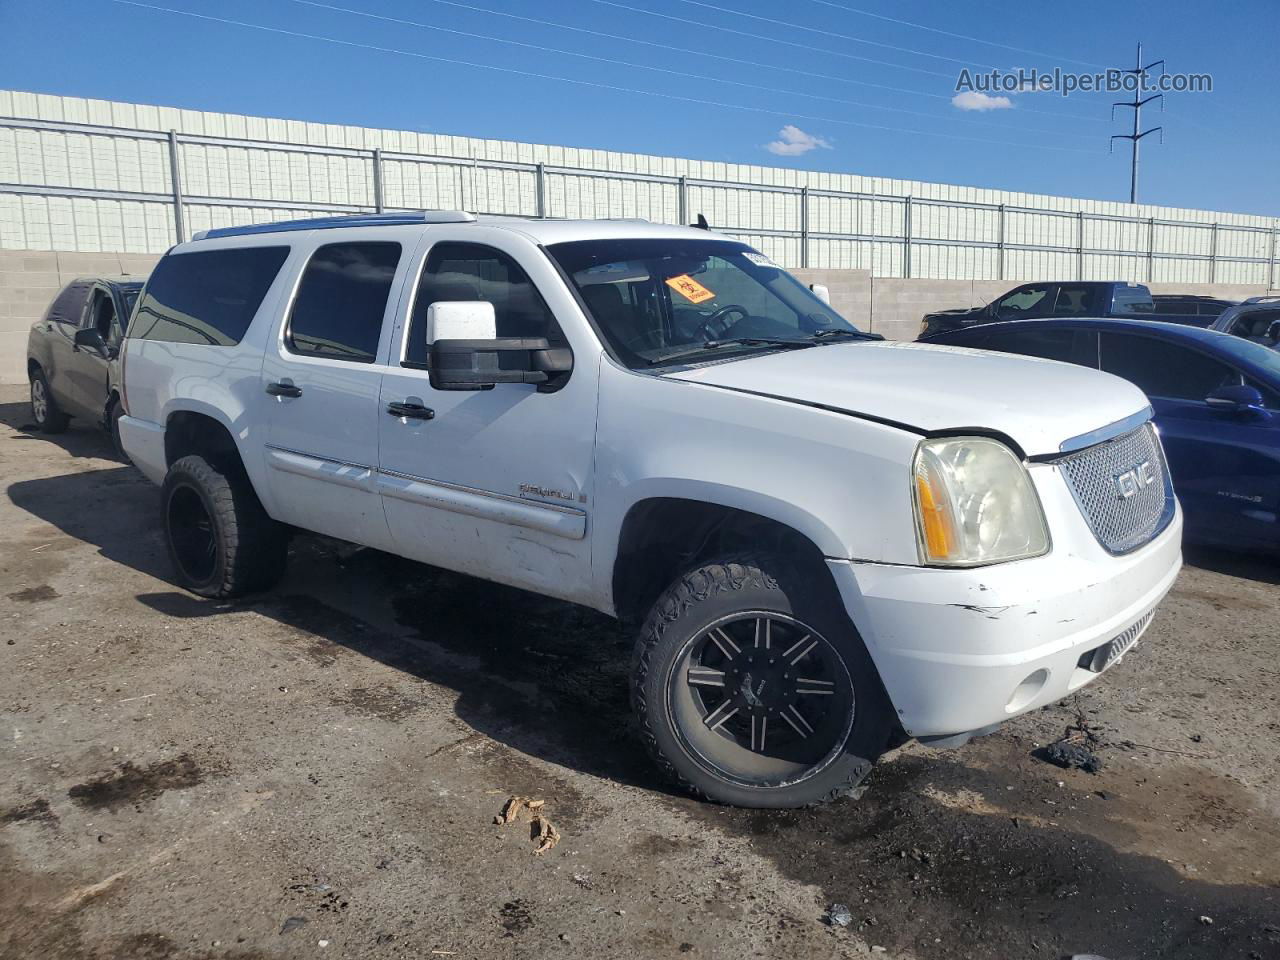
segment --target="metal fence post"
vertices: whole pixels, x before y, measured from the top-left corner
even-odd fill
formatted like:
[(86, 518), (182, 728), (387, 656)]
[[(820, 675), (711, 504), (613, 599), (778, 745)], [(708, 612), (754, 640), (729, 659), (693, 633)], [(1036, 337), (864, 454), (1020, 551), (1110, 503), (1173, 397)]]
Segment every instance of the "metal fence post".
[(186, 234), (180, 166), (178, 138), (177, 131), (171, 129), (168, 133), (168, 143), (172, 192), (175, 220), (175, 234), (177, 244), (186, 241)]
[(375, 212), (380, 213), (384, 212), (385, 207), (383, 175), (382, 152), (380, 148), (374, 148), (372, 156), (372, 177)]
[(1276, 233), (1280, 228), (1271, 227), (1271, 251), (1267, 256), (1267, 287), (1268, 291), (1274, 291), (1275, 287), (1280, 287), (1280, 283), (1276, 283)]
[(678, 216), (679, 223), (682, 225), (688, 224), (689, 220), (688, 203), (688, 191), (687, 178), (684, 176), (679, 176), (677, 186)]
[(1085, 281), (1084, 251), (1085, 247), (1084, 218), (1083, 211), (1077, 211), (1076, 217), (1077, 221), (1077, 264), (1078, 280)]
[(1210, 266), (1209, 283), (1216, 283), (1217, 267), (1218, 235), (1219, 224), (1215, 222), (1212, 226), (1211, 231), (1210, 256)]
[(809, 265), (809, 249), (808, 245), (809, 231), (809, 194), (807, 185), (800, 189), (800, 266), (806, 269)]
[(912, 278), (912, 236), (913, 204), (911, 196), (906, 196), (904, 205), (903, 222), (904, 246), (903, 268), (904, 278)]
[(1154, 278), (1155, 219), (1152, 217), (1147, 220), (1148, 229), (1147, 252), (1147, 279), (1148, 283), (1153, 282)]
[(1004, 280), (1006, 266), (1005, 261), (1006, 211), (1005, 204), (999, 204), (998, 211), (997, 252), (998, 257), (997, 270), (997, 280)]
[(545, 218), (547, 214), (545, 167), (540, 161), (535, 168), (535, 209), (537, 218)]

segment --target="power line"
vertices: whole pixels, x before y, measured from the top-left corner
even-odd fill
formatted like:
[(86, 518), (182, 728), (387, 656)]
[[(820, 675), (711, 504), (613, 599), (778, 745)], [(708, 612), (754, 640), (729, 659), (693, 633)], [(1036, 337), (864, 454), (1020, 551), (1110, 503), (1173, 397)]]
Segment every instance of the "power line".
[[(635, 69), (648, 70), (682, 78), (720, 83), (777, 94), (807, 98), (844, 105), (904, 114), (934, 120), (940, 119), (939, 114), (865, 102), (707, 75), (551, 47), (523, 41), (469, 32), (434, 24), (358, 10), (313, 0), (289, 0), (302, 5), (402, 25), (417, 27), (490, 42), (502, 43), (550, 53)], [(1015, 127), (1005, 124), (992, 124), (1026, 132), (1062, 136), (1062, 131), (1037, 128)], [(971, 119), (964, 122), (975, 122)]]
[[(432, 2), (468, 10), (612, 40), (632, 43), (672, 52), (692, 55), (704, 59), (714, 59), (757, 69), (763, 67), (817, 79), (845, 83), (911, 95), (948, 100), (948, 96), (838, 76), (802, 70), (797, 68), (717, 54), (708, 51), (682, 47), (643, 39), (631, 36), (624, 36), (555, 21), (521, 15), (452, 0), (429, 0)], [(945, 76), (931, 71), (922, 71), (932, 75)], [(882, 61), (869, 61), (878, 64)]]
[(819, 53), (932, 76), (952, 78), (952, 74), (851, 54), (844, 51), (833, 50), (782, 39), (778, 37), (759, 34), (720, 25), (702, 23), (673, 15), (609, 0), (590, 0), (596, 3), (624, 10), (644, 16), (664, 19), (705, 30), (709, 29), (796, 48), (812, 53)]
[(887, 22), (903, 25), (941, 35), (986, 45), (1020, 53), (1044, 57), (1058, 61), (1105, 69), (1105, 65), (1095, 63), (1001, 43), (929, 26), (925, 24), (876, 13), (830, 0), (810, 0), (814, 3)]
[[(804, 70), (779, 64), (745, 59), (628, 36), (624, 36), (541, 18), (527, 16), (453, 0), (429, 0), (432, 2), (488, 15), (501, 17), (610, 40), (632, 43), (656, 49), (746, 66), (757, 70), (762, 67), (820, 80), (843, 83), (950, 102), (951, 96)], [(1062, 119), (1068, 118), (1096, 122), (1106, 122), (1104, 118), (1025, 107), (1019, 107), (1020, 112), (1035, 113)], [(806, 50), (815, 50), (802, 44), (792, 44)], [(950, 76), (930, 71), (922, 71), (931, 75)], [(637, 8), (625, 7), (636, 12), (648, 13)], [(729, 28), (714, 28), (727, 29), (733, 33), (743, 33)], [(754, 37), (759, 35), (743, 34)]]
[(796, 113), (749, 105), (691, 97), (535, 72), (427, 54), (296, 31), (149, 4), (135, 0), (110, 0), (118, 4), (287, 36), (453, 65), (493, 71), (530, 78), (553, 81), (675, 101), (789, 118), (839, 124), (867, 129), (932, 137), (942, 139), (1054, 151), (1095, 154), (1095, 151), (1077, 148), (994, 140), (984, 137), (974, 137), (868, 123), (846, 119)]
[(716, 5), (698, 0), (678, 0), (682, 2), (695, 6), (744, 17), (759, 21), (827, 36), (929, 58), (967, 65), (986, 67), (992, 69), (1002, 69), (996, 65), (942, 55), (907, 47), (903, 47), (850, 35), (835, 32), (828, 29), (814, 27), (776, 19)]
[[(810, 53), (816, 52), (830, 54), (856, 60), (860, 60), (950, 79), (954, 75), (935, 71), (865, 58), (859, 56), (812, 46), (800, 43), (714, 24), (706, 24), (673, 15), (634, 6), (614, 0), (589, 0), (592, 2), (638, 14), (670, 20), (686, 26), (693, 26), (703, 29), (710, 29), (773, 43), (795, 47)], [(1090, 117), (1078, 114), (1065, 113), (1023, 107), (1022, 111), (1036, 113), (1061, 119), (1067, 118), (1103, 122), (1101, 118)], [(943, 99), (950, 101), (951, 97), (917, 91), (910, 91), (889, 87), (882, 88), (901, 92)], [(682, 51), (704, 56), (715, 56), (701, 51)], [(461, 6), (452, 0), (433, 0), (433, 2), (450, 3)], [(753, 66), (774, 66), (769, 64), (759, 63), (752, 63)], [(860, 83), (863, 81), (847, 80), (843, 82)], [(696, 0), (682, 0), (682, 2), (696, 2)], [(778, 69), (789, 69), (784, 67), (774, 67)], [(975, 64), (979, 66), (990, 66), (983, 64)], [(649, 41), (634, 41), (645, 43)]]

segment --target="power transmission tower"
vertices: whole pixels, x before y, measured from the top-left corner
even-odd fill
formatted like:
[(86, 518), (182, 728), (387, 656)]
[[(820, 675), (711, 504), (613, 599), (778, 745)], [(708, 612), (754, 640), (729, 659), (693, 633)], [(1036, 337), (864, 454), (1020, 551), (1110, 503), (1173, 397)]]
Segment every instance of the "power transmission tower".
[(1136, 77), (1133, 101), (1113, 102), (1112, 115), (1113, 120), (1115, 107), (1126, 107), (1133, 110), (1133, 122), (1132, 133), (1112, 136), (1110, 142), (1113, 150), (1115, 139), (1125, 139), (1131, 141), (1131, 172), (1130, 203), (1136, 204), (1139, 167), (1140, 141), (1148, 135), (1156, 132), (1160, 132), (1160, 142), (1163, 143), (1163, 126), (1157, 126), (1141, 132), (1141, 111), (1143, 106), (1157, 99), (1161, 100), (1161, 109), (1163, 113), (1163, 94), (1157, 93), (1143, 99), (1141, 95), (1144, 89), (1146, 74), (1152, 67), (1161, 66), (1163, 75), (1164, 60), (1158, 60), (1144, 66), (1142, 62), (1142, 44), (1138, 43), (1135, 68), (1120, 72)]

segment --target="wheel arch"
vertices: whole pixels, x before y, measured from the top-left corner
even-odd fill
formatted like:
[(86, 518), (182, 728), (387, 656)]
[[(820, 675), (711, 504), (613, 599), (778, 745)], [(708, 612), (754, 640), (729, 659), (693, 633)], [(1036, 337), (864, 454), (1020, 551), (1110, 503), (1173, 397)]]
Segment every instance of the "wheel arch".
[(166, 468), (182, 457), (194, 454), (201, 455), (212, 462), (235, 463), (244, 469), (244, 460), (232, 429), (218, 409), (199, 404), (168, 410), (164, 422), (165, 427), (164, 442)]
[(632, 502), (619, 526), (609, 586), (614, 614), (626, 621), (640, 620), (664, 589), (684, 572), (711, 557), (749, 549), (777, 554), (792, 560), (839, 596), (826, 563), (822, 542), (838, 543), (828, 529), (814, 530), (815, 524), (795, 524), (780, 516), (748, 509), (717, 499), (689, 496), (654, 495)]

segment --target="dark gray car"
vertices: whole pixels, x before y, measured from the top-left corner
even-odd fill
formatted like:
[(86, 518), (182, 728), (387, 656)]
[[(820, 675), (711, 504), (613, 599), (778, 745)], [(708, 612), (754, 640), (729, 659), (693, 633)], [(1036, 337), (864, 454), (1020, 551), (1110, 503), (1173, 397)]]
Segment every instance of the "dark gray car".
[(52, 302), (44, 317), (31, 326), (27, 350), (32, 412), (35, 423), (46, 434), (64, 431), (74, 416), (110, 429), (115, 439), (115, 420), (120, 413), (113, 369), (128, 319), (144, 281), (133, 277), (114, 278), (78, 278), (67, 285)]

